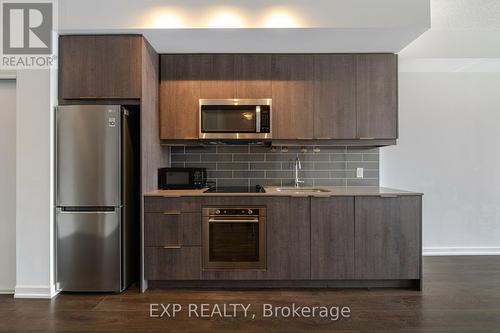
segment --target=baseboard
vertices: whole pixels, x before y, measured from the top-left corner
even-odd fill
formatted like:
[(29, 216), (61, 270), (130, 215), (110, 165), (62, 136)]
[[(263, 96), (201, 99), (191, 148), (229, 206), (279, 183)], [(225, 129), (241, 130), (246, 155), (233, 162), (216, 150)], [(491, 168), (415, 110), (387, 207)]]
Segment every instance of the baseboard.
[(10, 295), (14, 294), (14, 290), (10, 289), (0, 289), (0, 295)]
[(424, 247), (423, 252), (423, 256), (445, 256), (466, 255), (500, 255), (500, 247)]
[(15, 289), (14, 298), (42, 299), (50, 299), (56, 296), (60, 292), (55, 289), (55, 286), (32, 286), (26, 285), (28, 286), (16, 286)]

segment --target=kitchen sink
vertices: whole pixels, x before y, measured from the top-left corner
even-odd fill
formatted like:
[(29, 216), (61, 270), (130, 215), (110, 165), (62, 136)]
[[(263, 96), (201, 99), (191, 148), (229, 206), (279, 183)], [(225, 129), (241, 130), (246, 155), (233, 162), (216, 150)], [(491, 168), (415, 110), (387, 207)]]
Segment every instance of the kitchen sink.
[(276, 190), (279, 192), (286, 192), (305, 193), (328, 193), (332, 191), (320, 188), (300, 188), (288, 187), (286, 188), (277, 188)]

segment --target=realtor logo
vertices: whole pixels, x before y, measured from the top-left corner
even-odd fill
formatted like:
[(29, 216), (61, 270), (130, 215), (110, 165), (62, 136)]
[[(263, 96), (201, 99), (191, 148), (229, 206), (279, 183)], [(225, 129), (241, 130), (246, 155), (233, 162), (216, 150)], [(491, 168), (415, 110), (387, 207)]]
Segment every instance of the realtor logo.
[(52, 3), (3, 3), (3, 54), (50, 54), (52, 51), (52, 14), (53, 12)]
[(2, 56), (1, 67), (13, 69), (28, 68), (50, 68), (54, 63), (55, 57), (53, 53), (54, 8), (54, 1), (44, 0), (32, 0), (28, 2), (16, 0), (5, 0), (1, 2), (2, 31), (1, 35), (2, 39), (2, 47), (1, 54)]

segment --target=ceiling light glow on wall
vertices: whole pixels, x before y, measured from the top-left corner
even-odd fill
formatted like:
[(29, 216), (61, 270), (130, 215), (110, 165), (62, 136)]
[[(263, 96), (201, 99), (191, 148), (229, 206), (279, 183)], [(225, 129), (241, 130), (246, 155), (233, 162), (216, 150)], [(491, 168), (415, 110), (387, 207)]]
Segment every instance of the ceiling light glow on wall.
[(208, 28), (223, 28), (221, 29), (228, 28), (243, 28), (243, 21), (241, 17), (237, 14), (229, 11), (220, 12), (211, 17), (208, 23)]
[(285, 11), (279, 10), (281, 11), (273, 11), (269, 14), (265, 20), (264, 25), (267, 28), (294, 28), (299, 26), (296, 20), (293, 15)]
[(173, 12), (160, 12), (160, 13), (156, 15), (155, 19), (153, 21), (153, 26), (154, 28), (165, 29), (179, 29), (184, 27), (184, 26), (181, 19), (180, 19), (179, 15)]

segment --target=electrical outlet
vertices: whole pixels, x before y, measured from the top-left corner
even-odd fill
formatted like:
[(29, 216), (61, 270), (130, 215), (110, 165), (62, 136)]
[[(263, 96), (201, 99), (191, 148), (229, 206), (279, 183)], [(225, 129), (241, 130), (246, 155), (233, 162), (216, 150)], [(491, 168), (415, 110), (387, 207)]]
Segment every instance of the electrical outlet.
[(357, 168), (356, 173), (357, 178), (364, 178), (364, 169), (362, 168)]

